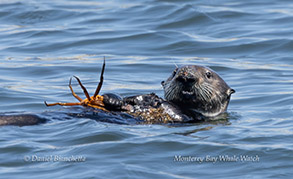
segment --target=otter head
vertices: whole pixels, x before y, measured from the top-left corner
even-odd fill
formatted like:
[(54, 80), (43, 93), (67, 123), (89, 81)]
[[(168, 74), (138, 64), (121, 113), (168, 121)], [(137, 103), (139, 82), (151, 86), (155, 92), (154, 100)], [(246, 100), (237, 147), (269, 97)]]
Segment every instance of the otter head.
[(194, 111), (206, 117), (214, 117), (226, 111), (227, 107), (229, 103), (231, 94), (235, 92), (235, 90), (231, 89), (221, 77), (215, 72), (209, 68), (201, 66), (192, 65), (188, 65), (180, 68), (176, 68), (171, 75), (166, 81), (162, 81), (162, 85), (164, 90), (165, 99), (168, 101), (178, 105), (182, 110), (188, 110)]

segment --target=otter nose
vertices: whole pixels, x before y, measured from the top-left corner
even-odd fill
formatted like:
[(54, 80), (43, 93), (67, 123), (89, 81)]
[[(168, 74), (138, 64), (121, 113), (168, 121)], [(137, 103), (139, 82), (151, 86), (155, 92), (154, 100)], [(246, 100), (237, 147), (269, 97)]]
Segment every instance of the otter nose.
[(181, 76), (180, 76), (176, 78), (176, 80), (182, 83), (193, 83), (197, 80), (193, 77)]

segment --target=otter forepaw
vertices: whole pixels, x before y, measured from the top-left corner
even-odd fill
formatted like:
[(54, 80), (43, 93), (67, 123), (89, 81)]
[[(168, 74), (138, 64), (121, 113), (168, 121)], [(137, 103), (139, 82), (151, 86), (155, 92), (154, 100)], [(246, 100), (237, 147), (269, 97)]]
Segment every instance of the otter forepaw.
[(105, 106), (106, 109), (111, 110), (122, 110), (122, 107), (124, 104), (122, 97), (116, 94), (111, 93), (107, 93), (102, 95), (103, 97), (103, 102)]

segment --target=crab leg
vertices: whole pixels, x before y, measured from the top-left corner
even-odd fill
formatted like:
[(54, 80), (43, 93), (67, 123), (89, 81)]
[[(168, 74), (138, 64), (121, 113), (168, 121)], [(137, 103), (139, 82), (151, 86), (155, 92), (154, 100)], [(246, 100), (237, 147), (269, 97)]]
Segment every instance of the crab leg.
[(85, 95), (90, 102), (91, 99), (86, 89), (82, 84), (79, 78), (75, 76), (74, 76), (83, 90)]
[(79, 103), (63, 103), (59, 102), (55, 103), (47, 104), (46, 100), (45, 102), (44, 102), (46, 106), (52, 106), (59, 105), (64, 106), (68, 106), (81, 105), (81, 103), (77, 102)]
[(70, 78), (69, 85), (70, 91), (71, 89), (72, 94), (75, 98), (81, 102), (82, 100), (73, 90), (72, 85), (71, 87), (71, 82), (72, 78)]
[(100, 91), (103, 83), (103, 76), (105, 68), (105, 56), (104, 59), (102, 70), (100, 76), (100, 81), (93, 96), (94, 100)]

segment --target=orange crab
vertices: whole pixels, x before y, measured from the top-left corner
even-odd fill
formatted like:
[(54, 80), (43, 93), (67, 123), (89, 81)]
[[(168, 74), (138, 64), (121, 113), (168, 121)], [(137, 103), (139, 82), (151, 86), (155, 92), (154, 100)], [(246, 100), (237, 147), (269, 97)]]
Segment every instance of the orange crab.
[(77, 95), (73, 90), (71, 83), (72, 78), (70, 78), (69, 85), (69, 87), (73, 96), (78, 100), (80, 101), (78, 102), (74, 103), (64, 103), (60, 102), (49, 104), (46, 101), (44, 102), (46, 106), (53, 106), (57, 105), (66, 106), (72, 106), (76, 105), (89, 106), (95, 108), (102, 109), (100, 110), (108, 111), (104, 108), (105, 106), (103, 102), (103, 96), (99, 95), (98, 95), (101, 89), (103, 82), (103, 76), (105, 68), (105, 57), (104, 60), (103, 65), (100, 77), (100, 81), (93, 96), (90, 97), (88, 92), (87, 90), (82, 84), (79, 78), (75, 76), (74, 77), (78, 82), (84, 93), (86, 97), (84, 100)]

